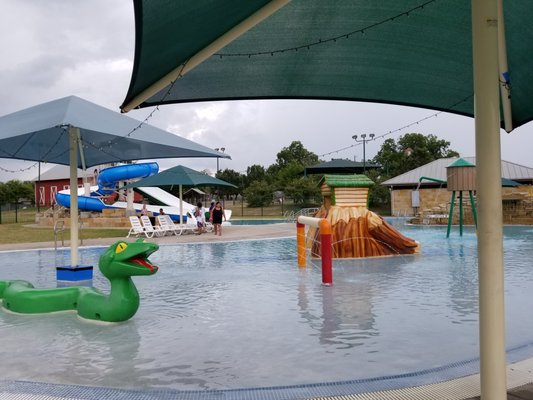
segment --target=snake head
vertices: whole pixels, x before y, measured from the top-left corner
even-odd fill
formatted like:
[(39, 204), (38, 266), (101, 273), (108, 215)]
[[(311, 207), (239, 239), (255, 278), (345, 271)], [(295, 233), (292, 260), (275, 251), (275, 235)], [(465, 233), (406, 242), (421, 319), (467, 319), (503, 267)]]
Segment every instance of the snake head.
[(99, 267), (103, 275), (108, 278), (147, 275), (152, 275), (157, 272), (158, 267), (150, 263), (148, 259), (150, 255), (159, 249), (158, 244), (145, 242), (143, 239), (138, 239), (136, 242), (130, 242), (120, 241), (110, 246), (100, 258)]

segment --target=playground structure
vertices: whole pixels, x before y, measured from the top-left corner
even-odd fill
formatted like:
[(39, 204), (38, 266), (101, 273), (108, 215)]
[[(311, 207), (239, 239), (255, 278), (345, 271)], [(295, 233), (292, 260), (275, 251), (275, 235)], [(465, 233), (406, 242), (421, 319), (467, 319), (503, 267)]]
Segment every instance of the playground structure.
[(452, 192), (447, 230), (447, 237), (449, 237), (452, 223), (456, 192), (459, 192), (459, 228), (460, 236), (463, 236), (463, 191), (468, 191), (475, 225), (477, 230), (477, 215), (473, 192), (476, 186), (476, 170), (475, 165), (461, 158), (459, 159), (447, 167), (447, 189)]
[[(323, 204), (314, 217), (327, 220), (331, 226), (332, 232), (332, 258), (354, 258), (414, 254), (419, 253), (420, 247), (418, 242), (403, 235), (381, 217), (367, 208), (368, 200), (368, 189), (375, 183), (364, 175), (325, 175), (320, 182), (323, 199)], [(318, 240), (319, 232), (316, 227), (311, 225), (308, 231), (306, 247), (310, 249), (313, 255), (321, 256), (324, 249)]]
[[(415, 223), (429, 224), (432, 222), (439, 224), (444, 224), (447, 220), (447, 233), (446, 237), (449, 237), (454, 219), (459, 226), (459, 230), (460, 236), (463, 236), (463, 227), (465, 219), (465, 215), (464, 211), (465, 207), (464, 201), (463, 192), (468, 192), (473, 223), (477, 229), (477, 213), (474, 192), (476, 189), (476, 172), (475, 165), (463, 158), (459, 158), (451, 164), (446, 167), (447, 181), (425, 176), (420, 177), (417, 188), (412, 193), (412, 206), (418, 209), (420, 206), (420, 187), (423, 181), (429, 181), (439, 183), (446, 188), (447, 192), (452, 192), (449, 208), (444, 204), (442, 206), (442, 211), (435, 213), (434, 211), (428, 214), (423, 212), (419, 213), (411, 222)], [(454, 217), (454, 213), (457, 193), (458, 195), (458, 216)], [(502, 185), (505, 186), (503, 178)]]
[[(104, 213), (109, 210), (126, 210), (126, 214), (133, 215), (140, 212), (145, 204), (133, 202), (133, 189), (125, 189), (127, 201), (116, 201), (112, 204), (106, 204), (101, 198), (121, 191), (122, 184), (157, 174), (160, 168), (156, 162), (144, 163), (121, 165), (103, 169), (98, 175), (97, 186), (92, 186), (85, 184), (83, 188), (78, 188), (78, 207), (80, 211)], [(146, 210), (153, 216), (158, 216), (161, 209), (175, 221), (180, 221), (180, 199), (158, 187), (138, 187), (139, 191), (158, 201), (164, 205), (154, 205), (146, 204)], [(195, 222), (193, 211), (196, 206), (182, 200), (182, 222), (191, 219)], [(70, 209), (70, 188), (58, 192), (56, 196), (57, 204)], [(231, 210), (225, 210), (227, 220), (231, 219)]]

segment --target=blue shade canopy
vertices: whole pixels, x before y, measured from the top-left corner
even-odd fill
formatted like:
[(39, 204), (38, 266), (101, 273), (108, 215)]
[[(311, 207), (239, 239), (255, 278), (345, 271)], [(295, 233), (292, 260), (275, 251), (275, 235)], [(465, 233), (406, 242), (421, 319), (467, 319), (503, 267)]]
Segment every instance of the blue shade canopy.
[(221, 187), (237, 187), (230, 183), (181, 165), (178, 165), (156, 174), (127, 185), (123, 188), (148, 187), (153, 187), (179, 185), (186, 186), (198, 186)]
[[(470, 116), (474, 115), (472, 60), (471, 0), (294, 0), (290, 1), (238, 0), (217, 1), (209, 0), (135, 0), (136, 47), (133, 74), (122, 110), (171, 103), (219, 100), (254, 99), (331, 99), (386, 103), (422, 107)], [(531, 0), (503, 1), (507, 54), (508, 71), (501, 71), (500, 80), (505, 87), (504, 97), (511, 98), (513, 128), (533, 120), (533, 80), (530, 75), (533, 70), (533, 30), (531, 26), (533, 11)], [(244, 33), (237, 28), (236, 40), (220, 40), (227, 32), (247, 22), (254, 26)], [(257, 17), (266, 7), (279, 2), (277, 11)]]
[(157, 158), (177, 158), (214, 157), (229, 158), (229, 156), (171, 133), (147, 124), (141, 124), (139, 120), (134, 119), (74, 96), (70, 96), (38, 105), (4, 116), (0, 118), (0, 158), (6, 158), (45, 162), (69, 165), (69, 127), (79, 128), (81, 143), (79, 147), (78, 167), (89, 167), (106, 163)]

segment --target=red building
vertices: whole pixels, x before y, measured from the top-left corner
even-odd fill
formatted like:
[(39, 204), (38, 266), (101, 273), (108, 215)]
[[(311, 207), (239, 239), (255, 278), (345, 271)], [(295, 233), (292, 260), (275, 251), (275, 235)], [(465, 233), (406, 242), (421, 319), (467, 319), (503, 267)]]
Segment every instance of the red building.
[[(39, 176), (33, 179), (35, 186), (35, 204), (41, 207), (49, 207), (56, 204), (56, 195), (58, 191), (64, 190), (70, 188), (70, 167), (61, 165), (57, 165), (44, 172)], [(95, 175), (91, 172), (89, 170), (85, 171), (78, 169), (78, 187), (83, 187), (84, 182), (87, 182), (95, 186)]]

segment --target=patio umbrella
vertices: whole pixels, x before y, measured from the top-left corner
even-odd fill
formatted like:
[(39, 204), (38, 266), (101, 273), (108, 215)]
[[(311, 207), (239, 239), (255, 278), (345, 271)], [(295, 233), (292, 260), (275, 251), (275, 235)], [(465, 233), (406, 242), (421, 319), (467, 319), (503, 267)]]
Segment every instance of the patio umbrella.
[(183, 209), (183, 205), (182, 201), (183, 195), (183, 186), (188, 186), (233, 187), (237, 187), (230, 183), (208, 175), (202, 172), (197, 171), (181, 165), (178, 165), (151, 176), (129, 184), (124, 187), (126, 188), (145, 187), (155, 187), (179, 185), (180, 213), (180, 223), (182, 223)]
[(505, 398), (505, 341), (503, 293), (503, 250), (499, 124), (509, 131), (533, 119), (533, 81), (530, 77), (533, 66), (533, 31), (530, 27), (533, 11), (530, 0), (507, 1), (503, 10), (503, 0), (332, 0), (260, 0), (215, 2), (208, 0), (189, 1), (135, 0), (136, 50), (132, 79), (121, 110), (126, 112), (134, 107), (184, 102), (237, 99), (303, 98), (368, 101), (417, 106), (475, 117), (476, 148), (479, 209), (478, 231), (481, 371), (481, 394)]
[[(42, 104), (0, 117), (0, 158), (28, 160), (70, 165), (70, 188), (77, 188), (77, 167), (84, 169), (91, 166), (122, 161), (159, 158), (206, 157), (228, 157), (225, 153), (221, 153), (173, 134), (110, 110), (74, 96), (70, 96)], [(78, 218), (71, 218), (71, 266), (78, 266)], [(78, 216), (78, 200), (75, 192), (71, 197), (71, 216)]]

